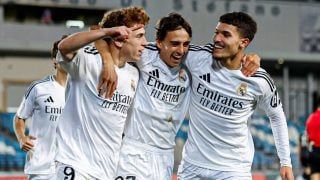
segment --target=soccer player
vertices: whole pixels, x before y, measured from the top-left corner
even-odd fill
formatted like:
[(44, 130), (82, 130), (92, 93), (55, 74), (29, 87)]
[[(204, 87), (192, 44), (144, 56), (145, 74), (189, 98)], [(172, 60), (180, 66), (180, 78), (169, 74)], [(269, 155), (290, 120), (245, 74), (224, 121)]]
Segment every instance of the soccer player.
[(184, 152), (182, 161), (178, 171), (178, 178), (181, 180), (189, 180), (211, 179), (218, 180), (222, 179), (239, 180), (252, 180), (251, 167), (254, 154), (254, 147), (252, 138), (249, 130), (248, 123), (253, 112), (259, 105), (267, 114), (270, 119), (276, 146), (281, 165), (280, 172), (282, 180), (294, 180), (293, 176), (290, 156), (288, 132), (286, 120), (280, 100), (275, 86), (273, 81), (265, 70), (261, 68), (251, 77), (246, 77), (240, 72), (241, 64), (241, 60), (244, 55), (244, 51), (251, 41), (252, 41), (257, 30), (257, 24), (249, 15), (241, 12), (234, 12), (232, 13), (227, 13), (220, 17), (213, 39), (213, 43), (201, 48), (197, 47), (190, 47), (188, 57), (185, 64), (189, 68), (192, 78), (192, 84), (191, 97), (189, 109), (190, 121), (188, 134), (188, 138), (184, 147)]
[[(60, 64), (68, 73), (68, 95), (64, 111), (61, 115), (57, 130), (57, 138), (58, 152), (56, 158), (57, 164), (57, 179), (96, 179), (111, 180), (115, 178), (115, 174), (122, 138), (123, 131), (128, 109), (132, 102), (136, 91), (139, 77), (138, 70), (133, 66), (127, 63), (128, 60), (137, 61), (141, 56), (142, 51), (147, 44), (144, 26), (149, 22), (149, 16), (142, 8), (136, 7), (127, 7), (129, 8), (117, 9), (106, 12), (100, 23), (100, 29), (83, 32), (79, 32), (71, 35), (59, 43), (59, 51), (57, 56)], [(89, 44), (99, 39), (103, 39), (108, 42), (106, 48), (108, 48), (112, 58), (117, 63), (115, 69), (119, 79), (119, 83), (111, 99), (104, 99), (100, 97), (96, 88), (98, 85), (103, 62), (97, 50)]]
[[(22, 150), (26, 151), (27, 155), (25, 164), (24, 173), (28, 175), (28, 179), (55, 179), (55, 167), (54, 158), (56, 151), (55, 139), (56, 135), (56, 129), (59, 117), (65, 104), (65, 89), (67, 78), (67, 74), (56, 61), (56, 56), (60, 40), (53, 43), (53, 46), (51, 52), (51, 57), (55, 70), (55, 74), (47, 76), (40, 80), (34, 81), (29, 87), (23, 99), (15, 116), (14, 123), (14, 128), (16, 136), (20, 144)], [(32, 119), (28, 136), (26, 133), (26, 125), (25, 120), (31, 117)], [(65, 38), (66, 36), (61, 37)]]
[(175, 137), (184, 117), (188, 105), (190, 90), (190, 77), (186, 68), (182, 63), (187, 54), (192, 35), (191, 25), (180, 15), (176, 13), (172, 13), (167, 16), (161, 18), (156, 27), (156, 44), (149, 44), (143, 52), (141, 60), (136, 63), (140, 71), (140, 79), (138, 84), (137, 93), (132, 106), (129, 112), (124, 133), (124, 138), (120, 153), (120, 157), (116, 180), (125, 179), (131, 177), (138, 179), (156, 179), (171, 180), (172, 176), (174, 161), (174, 155)]

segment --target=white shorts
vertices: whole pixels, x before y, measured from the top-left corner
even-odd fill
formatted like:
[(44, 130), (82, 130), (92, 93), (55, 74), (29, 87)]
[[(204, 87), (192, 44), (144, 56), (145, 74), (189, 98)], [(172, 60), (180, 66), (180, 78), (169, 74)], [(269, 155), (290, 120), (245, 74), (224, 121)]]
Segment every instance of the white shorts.
[(52, 173), (54, 174), (29, 174), (28, 176), (28, 180), (45, 180), (43, 179), (48, 180), (56, 180), (56, 174)]
[(56, 179), (57, 180), (97, 180), (97, 179), (93, 177), (88, 174), (81, 173), (75, 169), (71, 166), (58, 162), (57, 165), (56, 170), (57, 168)]
[(173, 156), (174, 150), (162, 150), (139, 142), (133, 141), (129, 141), (128, 139), (124, 139), (123, 144), (121, 148), (119, 162), (115, 180), (171, 180), (172, 178), (174, 162), (174, 158)]
[(252, 180), (252, 177), (251, 172), (243, 172), (225, 171), (221, 171), (204, 168), (194, 165), (185, 161), (184, 161), (179, 165), (178, 172), (178, 179), (181, 180), (208, 180)]

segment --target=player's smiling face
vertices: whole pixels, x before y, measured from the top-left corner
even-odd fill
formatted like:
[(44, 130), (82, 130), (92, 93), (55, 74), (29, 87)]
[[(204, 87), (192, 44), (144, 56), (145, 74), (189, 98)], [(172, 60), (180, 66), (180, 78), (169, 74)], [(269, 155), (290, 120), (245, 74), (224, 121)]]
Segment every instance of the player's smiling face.
[(218, 60), (223, 60), (234, 57), (234, 56), (246, 46), (244, 43), (245, 38), (241, 38), (238, 30), (237, 27), (229, 24), (221, 23), (219, 22), (216, 28), (216, 30), (213, 38), (214, 46), (213, 53), (213, 57)]
[(160, 50), (160, 58), (170, 67), (175, 67), (181, 64), (188, 50), (191, 38), (185, 29), (182, 28), (177, 30), (172, 31), (168, 31), (163, 41), (157, 40), (156, 42), (157, 46)]

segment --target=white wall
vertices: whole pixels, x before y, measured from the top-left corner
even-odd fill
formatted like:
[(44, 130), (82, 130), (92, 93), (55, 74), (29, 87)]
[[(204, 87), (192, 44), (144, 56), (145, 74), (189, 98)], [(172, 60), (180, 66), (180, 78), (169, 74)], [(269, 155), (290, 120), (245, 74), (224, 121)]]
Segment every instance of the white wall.
[[(18, 106), (30, 82), (41, 78), (48, 74), (51, 74), (55, 71), (52, 64), (50, 58), (33, 58), (11, 57), (0, 57), (0, 110), (7, 111), (4, 107), (5, 103), (9, 107), (15, 104)], [(6, 82), (12, 82), (8, 84)]]

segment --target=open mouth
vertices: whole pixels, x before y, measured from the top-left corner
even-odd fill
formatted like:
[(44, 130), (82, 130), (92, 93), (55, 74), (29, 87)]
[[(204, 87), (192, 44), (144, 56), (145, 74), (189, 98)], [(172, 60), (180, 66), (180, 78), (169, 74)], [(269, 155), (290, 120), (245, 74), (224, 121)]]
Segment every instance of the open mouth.
[(223, 46), (218, 44), (214, 44), (214, 48), (215, 50), (218, 49), (223, 49), (224, 47)]
[(183, 56), (184, 55), (176, 54), (172, 54), (171, 57), (174, 61), (181, 61), (181, 60)]

